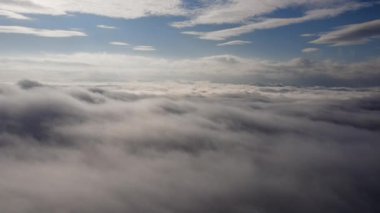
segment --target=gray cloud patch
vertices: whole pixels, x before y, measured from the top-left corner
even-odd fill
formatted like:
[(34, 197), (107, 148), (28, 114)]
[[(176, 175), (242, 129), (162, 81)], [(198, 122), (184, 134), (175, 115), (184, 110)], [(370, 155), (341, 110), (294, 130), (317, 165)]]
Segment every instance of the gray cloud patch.
[[(88, 86), (84, 87), (42, 86), (21, 90), (25, 82), (17, 86), (0, 86), (0, 205), (3, 212), (218, 212), (269, 212), (378, 212), (379, 184), (380, 171), (378, 154), (380, 133), (379, 100), (377, 89), (354, 90), (341, 88), (331, 89), (299, 89), (291, 87), (269, 87), (204, 85), (201, 90), (187, 90), (185, 86), (177, 85), (163, 94), (158, 94), (159, 88), (145, 88), (125, 89), (121, 86)], [(142, 95), (135, 91), (146, 91)]]

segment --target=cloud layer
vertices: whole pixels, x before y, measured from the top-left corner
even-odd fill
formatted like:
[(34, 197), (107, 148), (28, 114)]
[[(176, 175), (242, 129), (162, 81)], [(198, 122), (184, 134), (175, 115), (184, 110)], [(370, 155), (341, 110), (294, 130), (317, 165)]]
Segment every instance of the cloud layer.
[(378, 91), (338, 89), (334, 90), (314, 89), (298, 89), (290, 87), (256, 87), (245, 85), (191, 84), (138, 84), (91, 86), (47, 86), (31, 81), (21, 81), (18, 86), (2, 85), (0, 91), (0, 173), (0, 204), (4, 212), (153, 212), (261, 212), (265, 213), (290, 212), (379, 212), (377, 201), (380, 172), (378, 165), (380, 158), (378, 154), (380, 131)]
[[(380, 59), (376, 58), (361, 62), (343, 63), (330, 60), (316, 61), (303, 58), (298, 58), (287, 61), (272, 61), (253, 58), (247, 58), (230, 55), (220, 55), (190, 59), (169, 59), (153, 57), (100, 53), (78, 53), (74, 54), (52, 54), (25, 56), (0, 57), (0, 80), (5, 81), (16, 81), (22, 78), (28, 78), (41, 79), (45, 81), (58, 81), (62, 82), (79, 81), (100, 81), (105, 82), (144, 80), (155, 81), (170, 80), (207, 81), (229, 83), (243, 83), (267, 85), (325, 86), (349, 86), (360, 87), (379, 86), (380, 76)], [(140, 47), (138, 51), (152, 51), (152, 47)]]

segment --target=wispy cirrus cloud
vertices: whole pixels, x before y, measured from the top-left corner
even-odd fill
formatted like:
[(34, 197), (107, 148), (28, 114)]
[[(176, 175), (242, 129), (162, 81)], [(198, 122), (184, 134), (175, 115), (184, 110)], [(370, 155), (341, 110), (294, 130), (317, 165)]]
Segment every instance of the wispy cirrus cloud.
[(132, 47), (134, 48), (132, 49), (136, 51), (149, 52), (156, 51), (156, 50), (153, 46), (141, 45), (139, 46)]
[[(142, 0), (138, 1), (128, 0), (111, 0), (107, 1), (97, 0), (80, 0), (82, 1), (67, 0), (43, 1), (37, 0), (9, 0), (5, 1), (0, 1), (0, 9), (20, 15), (29, 14), (56, 15), (67, 15), (71, 13), (80, 13), (111, 17), (116, 18), (134, 19), (149, 16), (181, 15), (186, 13), (181, 6), (182, 4), (181, 0), (163, 0), (159, 1), (153, 0)], [(14, 15), (9, 17), (11, 18), (18, 17)]]
[(243, 45), (249, 44), (253, 43), (250, 41), (236, 40), (232, 40), (234, 41), (230, 41), (222, 43), (217, 44), (217, 46), (230, 46)]
[[(284, 9), (289, 7), (304, 6), (310, 8), (325, 8), (337, 6), (340, 6), (339, 3), (343, 3), (344, 1), (338, 0), (289, 0), (285, 1), (281, 0), (271, 0), (267, 1), (255, 0), (230, 0), (228, 1), (200, 1), (201, 6), (191, 14), (189, 20), (172, 23), (172, 27), (182, 28), (205, 24), (238, 24), (250, 21), (255, 18), (264, 16), (280, 9)], [(346, 1), (346, 2), (354, 2), (352, 1)]]
[(117, 46), (129, 46), (130, 44), (125, 42), (115, 41), (111, 42), (109, 44)]
[(11, 19), (26, 20), (30, 20), (32, 19), (27, 16), (23, 15), (19, 13), (14, 12), (6, 10), (1, 10), (0, 8), (0, 16), (5, 17)]
[(339, 7), (316, 9), (308, 10), (303, 16), (294, 18), (261, 18), (260, 20), (256, 21), (236, 27), (230, 28), (214, 31), (205, 32), (193, 31), (184, 31), (183, 34), (195, 35), (201, 39), (208, 40), (224, 40), (244, 34), (253, 32), (257, 30), (261, 30), (270, 29), (301, 23), (314, 20), (319, 20), (334, 17), (342, 14), (346, 12), (361, 9), (361, 8), (370, 6), (372, 4), (366, 3), (355, 3), (351, 2), (339, 6)]
[(378, 20), (374, 20), (362, 23), (357, 24), (353, 24), (341, 27), (333, 31), (325, 33), (321, 35), (315, 40), (311, 41), (311, 43), (320, 44), (328, 44), (334, 46), (343, 46), (358, 45), (367, 43), (374, 39), (380, 38), (380, 19), (376, 19)]
[(316, 34), (310, 33), (306, 33), (304, 34), (299, 35), (302, 37), (312, 37), (316, 36)]
[(109, 25), (104, 25), (100, 24), (102, 25), (97, 25), (97, 28), (106, 29), (119, 29), (117, 27)]
[(41, 37), (57, 38), (78, 37), (82, 37), (87, 36), (87, 34), (83, 32), (70, 30), (58, 30), (46, 29), (34, 28), (19, 26), (0, 26), (0, 33), (15, 34), (20, 34), (36, 36)]
[(320, 51), (320, 49), (318, 48), (305, 48), (301, 51), (304, 53), (312, 53)]

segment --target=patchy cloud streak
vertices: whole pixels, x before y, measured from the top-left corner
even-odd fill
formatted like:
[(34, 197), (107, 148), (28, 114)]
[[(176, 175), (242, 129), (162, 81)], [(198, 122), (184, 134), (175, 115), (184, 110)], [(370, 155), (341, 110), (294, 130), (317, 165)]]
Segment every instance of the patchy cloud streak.
[(312, 53), (320, 51), (320, 49), (318, 48), (306, 48), (301, 51), (304, 53)]
[[(134, 19), (149, 16), (172, 15), (184, 15), (185, 12), (181, 9), (181, 0), (163, 0), (159, 1), (153, 0), (142, 0), (138, 1), (126, 0), (111, 0), (107, 1), (97, 0), (83, 0), (79, 1), (73, 0), (59, 0), (51, 1), (29, 0), (25, 0), (21, 1), (17, 0), (9, 0), (0, 2), (0, 8), (6, 11), (10, 11), (19, 15), (28, 14), (53, 15), (67, 15), (71, 13), (80, 13), (97, 15), (117, 18)], [(11, 18), (13, 17), (9, 16), (7, 17)]]
[(129, 44), (125, 42), (122, 42), (114, 41), (109, 43), (112, 45), (119, 46), (129, 46)]
[(135, 46), (133, 49), (133, 50), (138, 51), (148, 52), (152, 51), (156, 51), (156, 49), (152, 46), (146, 46), (142, 45), (140, 46)]
[(311, 43), (320, 44), (329, 44), (333, 46), (343, 46), (358, 45), (367, 43), (373, 39), (377, 39), (380, 38), (380, 19), (375, 20), (362, 23), (349, 25), (341, 27), (336, 30), (323, 34), (317, 39), (312, 41)]
[(18, 34), (31, 35), (40, 37), (59, 38), (75, 37), (79, 37), (88, 36), (84, 33), (79, 31), (65, 30), (56, 30), (44, 29), (34, 28), (19, 26), (0, 26), (0, 33), (14, 34)]
[(243, 45), (253, 43), (249, 41), (238, 40), (234, 40), (232, 41), (221, 43), (220, 43), (216, 46), (230, 46), (239, 45)]
[(200, 39), (211, 40), (224, 40), (244, 34), (253, 32), (257, 30), (261, 30), (270, 29), (281, 27), (289, 25), (301, 23), (314, 20), (318, 20), (335, 17), (344, 13), (348, 11), (356, 10), (360, 9), (364, 7), (368, 7), (370, 5), (367, 3), (354, 3), (350, 2), (345, 4), (330, 8), (326, 8), (314, 9), (307, 11), (304, 15), (300, 17), (290, 18), (263, 18), (258, 21), (253, 21), (253, 22), (236, 27), (213, 31), (207, 32), (188, 31), (184, 31), (184, 34), (197, 35)]

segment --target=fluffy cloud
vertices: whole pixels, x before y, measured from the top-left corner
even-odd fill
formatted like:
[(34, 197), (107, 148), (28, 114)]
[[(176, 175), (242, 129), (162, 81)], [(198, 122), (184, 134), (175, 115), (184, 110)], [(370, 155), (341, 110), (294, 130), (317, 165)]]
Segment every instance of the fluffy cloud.
[(230, 46), (239, 45), (243, 45), (253, 43), (249, 41), (238, 40), (234, 40), (232, 41), (226, 42), (218, 44), (217, 46)]
[[(0, 91), (0, 173), (0, 204), (4, 212), (150, 212), (274, 212), (378, 212), (377, 194), (380, 189), (378, 164), (379, 160), (379, 97), (375, 95), (378, 91), (364, 90), (349, 90), (299, 89), (288, 87), (256, 87), (245, 85), (219, 85), (215, 84), (191, 85), (170, 84), (94, 86), (79, 87), (67, 86), (28, 86), (31, 82), (20, 82), (23, 89), (12, 86), (2, 85)], [(189, 91), (181, 96), (175, 93), (184, 90)], [(158, 96), (157, 91), (164, 91)]]
[(262, 18), (256, 21), (236, 27), (230, 28), (214, 31), (207, 32), (187, 31), (183, 32), (184, 34), (188, 34), (197, 36), (201, 39), (210, 40), (225, 40), (229, 38), (238, 36), (244, 34), (253, 32), (259, 30), (271, 29), (289, 25), (302, 23), (308, 21), (324, 19), (334, 17), (339, 15), (348, 11), (357, 10), (361, 8), (371, 5), (367, 3), (354, 3), (350, 2), (334, 7), (314, 9), (307, 11), (304, 16), (292, 18)]
[(299, 58), (292, 60), (279, 62), (250, 58), (246, 58), (229, 55), (221, 55), (190, 59), (170, 59), (142, 56), (137, 56), (117, 54), (96, 53), (78, 53), (69, 55), (57, 54), (36, 55), (28, 56), (0, 57), (0, 80), (5, 81), (12, 81), (27, 77), (51, 81), (119, 81), (152, 80), (158, 81), (165, 80), (176, 80), (205, 81), (235, 83), (250, 83), (267, 85), (276, 84), (305, 86), (358, 86), (362, 87), (373, 86), (379, 86), (380, 72), (380, 59), (376, 58), (362, 62), (346, 63), (336, 62), (329, 60), (317, 61)]
[(26, 27), (18, 26), (0, 26), (0, 33), (17, 34), (21, 34), (37, 36), (42, 37), (58, 38), (75, 37), (79, 37), (88, 36), (84, 33), (79, 31), (65, 30), (57, 30), (43, 29)]
[(349, 25), (341, 27), (336, 30), (323, 34), (317, 39), (311, 42), (317, 44), (329, 44), (333, 46), (344, 46), (364, 44), (372, 40), (380, 37), (380, 19), (375, 20), (362, 23)]

